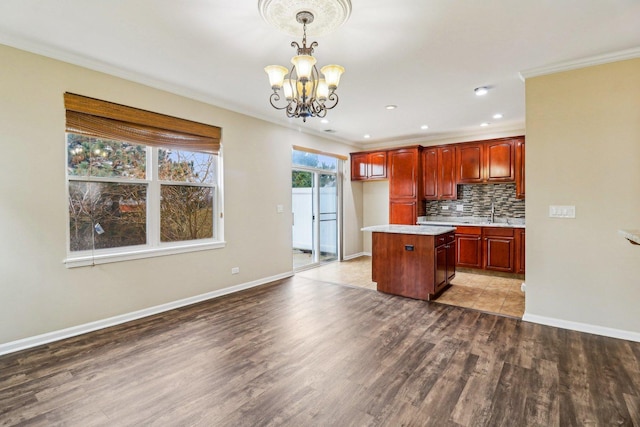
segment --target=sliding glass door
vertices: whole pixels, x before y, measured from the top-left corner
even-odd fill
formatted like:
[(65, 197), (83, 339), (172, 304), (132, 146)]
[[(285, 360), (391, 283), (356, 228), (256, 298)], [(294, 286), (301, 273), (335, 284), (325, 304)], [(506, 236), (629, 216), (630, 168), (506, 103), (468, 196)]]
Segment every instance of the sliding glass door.
[(318, 154), (294, 150), (293, 155), (292, 184), (293, 234), (293, 264), (294, 270), (303, 269), (322, 263), (339, 259), (339, 253), (340, 243), (339, 239), (340, 217), (338, 166), (338, 159)]

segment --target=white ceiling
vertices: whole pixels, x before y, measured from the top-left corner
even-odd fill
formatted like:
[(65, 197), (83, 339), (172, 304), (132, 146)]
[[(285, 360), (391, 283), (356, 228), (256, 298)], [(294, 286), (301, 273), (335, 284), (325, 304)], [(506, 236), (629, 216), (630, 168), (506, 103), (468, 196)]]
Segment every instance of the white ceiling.
[[(524, 129), (524, 85), (519, 73), (527, 70), (640, 47), (640, 0), (352, 0), (351, 18), (331, 35), (314, 38), (319, 44), (314, 53), (320, 66), (334, 62), (347, 68), (338, 91), (341, 103), (327, 114), (328, 125), (316, 118), (303, 121), (286, 118), (283, 112), (274, 110), (267, 101), (271, 92), (263, 67), (270, 64), (288, 65), (295, 51), (290, 45), (292, 38), (267, 24), (260, 15), (257, 0), (1, 0), (0, 5), (0, 43), (71, 62), (192, 97), (245, 114), (363, 146), (391, 145), (476, 135), (506, 133)], [(486, 85), (493, 88), (486, 97), (475, 97), (473, 88)], [(491, 117), (498, 111), (505, 116), (498, 121)], [(397, 110), (385, 110), (387, 104), (398, 104)], [(478, 125), (483, 122), (492, 123), (484, 129)], [(326, 128), (336, 131), (327, 135)], [(425, 123), (429, 130), (419, 129)]]

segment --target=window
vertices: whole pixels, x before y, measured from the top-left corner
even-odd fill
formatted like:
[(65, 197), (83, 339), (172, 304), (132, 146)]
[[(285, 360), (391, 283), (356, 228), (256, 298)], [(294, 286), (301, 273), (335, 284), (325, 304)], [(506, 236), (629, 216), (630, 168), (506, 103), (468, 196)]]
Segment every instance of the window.
[(223, 246), (221, 192), (219, 187), (220, 167), (219, 128), (71, 94), (65, 94), (65, 106), (67, 110), (67, 170), (69, 213), (69, 241), (67, 266), (76, 266), (213, 248)]

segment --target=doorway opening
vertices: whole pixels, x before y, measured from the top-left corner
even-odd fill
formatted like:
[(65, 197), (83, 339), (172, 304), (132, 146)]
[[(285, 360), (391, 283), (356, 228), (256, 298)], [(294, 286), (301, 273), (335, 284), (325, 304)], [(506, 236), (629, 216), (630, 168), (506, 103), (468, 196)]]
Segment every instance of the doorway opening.
[(293, 216), (292, 235), (293, 267), (294, 271), (314, 267), (322, 263), (339, 260), (341, 243), (340, 234), (341, 217), (340, 212), (340, 185), (339, 172), (340, 159), (327, 155), (302, 151), (294, 149), (292, 157), (292, 202)]

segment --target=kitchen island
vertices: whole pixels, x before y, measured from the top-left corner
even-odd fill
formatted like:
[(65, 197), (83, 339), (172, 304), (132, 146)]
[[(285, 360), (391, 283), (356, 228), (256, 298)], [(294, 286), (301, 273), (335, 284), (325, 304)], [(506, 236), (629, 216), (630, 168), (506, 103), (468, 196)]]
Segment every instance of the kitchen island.
[(416, 299), (427, 300), (433, 300), (448, 286), (455, 275), (455, 227), (395, 225), (380, 225), (362, 228), (362, 231), (369, 231), (373, 232), (372, 241), (372, 280), (377, 283), (377, 291)]

